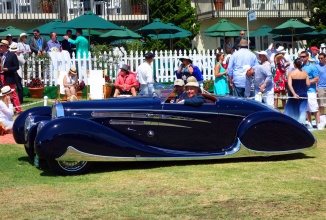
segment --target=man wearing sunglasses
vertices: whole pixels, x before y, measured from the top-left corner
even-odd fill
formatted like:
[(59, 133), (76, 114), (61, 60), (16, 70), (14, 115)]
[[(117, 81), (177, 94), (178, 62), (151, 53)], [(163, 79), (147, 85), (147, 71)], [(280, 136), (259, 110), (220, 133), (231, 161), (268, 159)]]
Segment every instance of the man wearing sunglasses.
[(317, 101), (317, 93), (316, 86), (319, 80), (319, 75), (317, 67), (313, 64), (309, 62), (309, 54), (307, 51), (303, 51), (300, 53), (300, 57), (303, 63), (303, 65), (302, 70), (307, 71), (310, 82), (310, 86), (307, 91), (308, 96), (307, 111), (307, 118), (308, 122), (307, 127), (308, 129), (312, 129), (313, 127), (311, 123), (311, 114), (312, 112), (315, 116), (316, 121), (316, 125), (319, 130), (323, 130), (323, 128), (321, 124), (320, 123), (320, 118), (319, 109)]
[(323, 114), (325, 114), (324, 109), (326, 105), (326, 54), (324, 53), (320, 53), (318, 57), (319, 61), (319, 63), (317, 66), (317, 68), (319, 72), (319, 80), (317, 85), (318, 97), (319, 98), (318, 100), (320, 116), (320, 124), (324, 125), (325, 127), (326, 123), (326, 116)]

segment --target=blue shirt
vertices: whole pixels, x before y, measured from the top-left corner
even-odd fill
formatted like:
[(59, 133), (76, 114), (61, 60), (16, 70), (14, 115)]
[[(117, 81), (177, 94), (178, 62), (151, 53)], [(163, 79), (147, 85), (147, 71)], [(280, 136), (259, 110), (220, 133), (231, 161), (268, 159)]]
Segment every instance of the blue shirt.
[(54, 46), (56, 48), (58, 49), (55, 51), (60, 52), (61, 44), (57, 40), (53, 42), (52, 40), (49, 40), (47, 43), (49, 51), (53, 51)]
[(318, 87), (321, 88), (326, 89), (326, 65), (322, 65), (320, 62), (317, 66), (317, 68), (319, 72), (319, 78)]
[(241, 48), (241, 49), (234, 53), (231, 57), (228, 66), (228, 76), (233, 77), (232, 81), (235, 87), (240, 88), (245, 88), (246, 78), (246, 73), (243, 72), (242, 67), (245, 65), (255, 66), (259, 64), (255, 54), (250, 51), (250, 50), (245, 48)]
[[(314, 78), (319, 76), (318, 70), (317, 67), (309, 62), (307, 64), (304, 64), (303, 68), (302, 66), (302, 70), (306, 71), (308, 74), (309, 80), (315, 79)], [(316, 93), (316, 83), (312, 84), (311, 83), (310, 87), (309, 87), (307, 92), (310, 93)]]
[(260, 65), (258, 65), (253, 67), (255, 73), (253, 74), (255, 75), (250, 77), (246, 76), (246, 83), (245, 92), (245, 96), (250, 96), (250, 93), (252, 82), (254, 83), (255, 93), (255, 94), (259, 92), (261, 92), (260, 91), (259, 87), (264, 83), (266, 83), (265, 92), (270, 91), (274, 88), (273, 87), (272, 75), (271, 71), (266, 68), (267, 67)]

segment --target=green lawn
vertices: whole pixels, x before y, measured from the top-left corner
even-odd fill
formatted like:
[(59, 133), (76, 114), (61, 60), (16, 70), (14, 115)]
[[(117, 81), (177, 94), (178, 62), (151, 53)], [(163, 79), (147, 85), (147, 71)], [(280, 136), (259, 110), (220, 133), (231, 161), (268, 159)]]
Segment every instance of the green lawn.
[(315, 131), (314, 134), (318, 141), (318, 147), (303, 154), (299, 154), (283, 156), (274, 161), (260, 161), (252, 158), (244, 159), (227, 159), (208, 161), (182, 162), (161, 162), (97, 163), (88, 174), (77, 176), (56, 176), (47, 168), (40, 170), (31, 165), (21, 145), (0, 145), (0, 219), (233, 219), (326, 219), (326, 131)]
[[(165, 162), (120, 162), (97, 163), (87, 174), (78, 176), (62, 176), (54, 175), (46, 166), (41, 170), (31, 165), (22, 145), (0, 145), (0, 219), (161, 219), (231, 219), (306, 219), (317, 220), (326, 218), (326, 131), (313, 131), (318, 141), (318, 147), (303, 154), (296, 154), (283, 156), (274, 161), (260, 161), (254, 158), (232, 159), (226, 159), (207, 161)], [(25, 99), (25, 104), (29, 104), (39, 100), (31, 99)]]

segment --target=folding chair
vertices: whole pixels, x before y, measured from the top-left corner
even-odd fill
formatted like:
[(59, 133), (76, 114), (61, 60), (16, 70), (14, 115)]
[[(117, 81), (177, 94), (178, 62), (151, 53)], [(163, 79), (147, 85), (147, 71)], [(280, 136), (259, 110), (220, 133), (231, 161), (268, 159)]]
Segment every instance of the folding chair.
[[(57, 99), (61, 101), (67, 101), (67, 96), (66, 96), (64, 87), (63, 83), (64, 75), (65, 77), (68, 73), (65, 71), (58, 71), (58, 74), (57, 83), (56, 83), (58, 88), (57, 91), (57, 97), (58, 97)], [(62, 98), (61, 100), (61, 96), (62, 94)]]
[(89, 99), (93, 99), (91, 100), (98, 99), (104, 99), (104, 88), (105, 82), (104, 71), (102, 70), (90, 70), (88, 74), (87, 83), (87, 89), (89, 85), (89, 93), (87, 90), (88, 98)]

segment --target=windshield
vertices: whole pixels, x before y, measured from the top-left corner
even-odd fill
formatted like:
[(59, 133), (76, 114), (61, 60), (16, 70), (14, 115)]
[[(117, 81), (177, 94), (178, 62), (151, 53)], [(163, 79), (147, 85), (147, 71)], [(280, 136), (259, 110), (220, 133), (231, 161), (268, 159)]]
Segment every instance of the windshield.
[[(165, 101), (170, 95), (174, 90), (173, 84), (167, 84), (153, 83), (154, 91), (151, 95), (146, 95), (149, 96), (158, 98), (162, 101), (160, 102), (165, 102)], [(138, 96), (142, 96), (140, 92), (138, 95)]]

